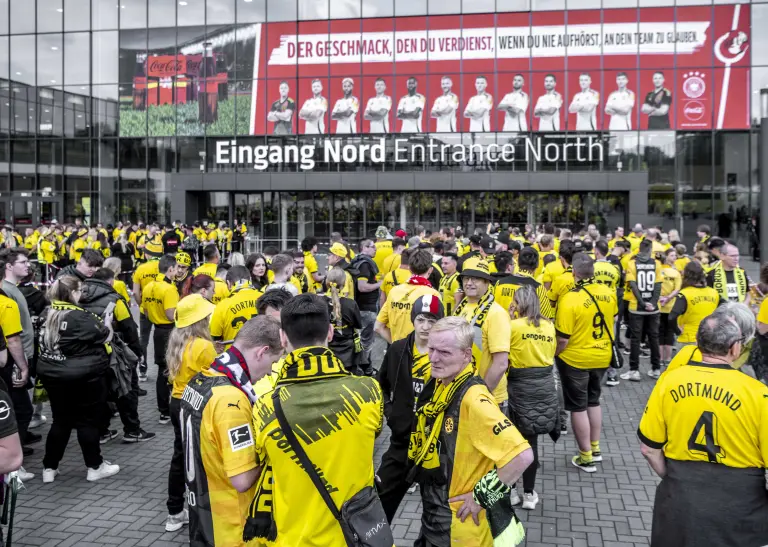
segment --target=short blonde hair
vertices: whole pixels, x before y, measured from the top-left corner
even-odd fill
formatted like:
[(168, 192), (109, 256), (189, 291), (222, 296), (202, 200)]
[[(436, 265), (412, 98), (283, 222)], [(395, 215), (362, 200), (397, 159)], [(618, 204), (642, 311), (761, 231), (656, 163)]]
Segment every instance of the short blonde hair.
[(472, 328), (466, 320), (462, 317), (450, 316), (437, 321), (431, 329), (430, 334), (438, 332), (451, 331), (455, 334), (458, 349), (462, 350), (471, 349), (473, 345), (473, 333)]
[(122, 264), (120, 259), (116, 257), (109, 257), (104, 262), (103, 267), (109, 269), (113, 271), (115, 275), (119, 275), (121, 272), (121, 264)]

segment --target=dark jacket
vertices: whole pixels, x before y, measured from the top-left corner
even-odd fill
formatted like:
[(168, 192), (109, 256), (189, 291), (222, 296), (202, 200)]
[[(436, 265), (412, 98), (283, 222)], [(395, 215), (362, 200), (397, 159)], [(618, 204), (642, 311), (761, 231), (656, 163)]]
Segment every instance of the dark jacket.
[(364, 355), (357, 346), (359, 342), (359, 331), (362, 327), (362, 321), (359, 309), (355, 301), (349, 298), (340, 297), (341, 327), (337, 327), (336, 318), (333, 312), (332, 299), (328, 299), (331, 322), (334, 327), (334, 335), (328, 346), (341, 361), (349, 372), (359, 374), (358, 368)]
[[(408, 445), (415, 415), (414, 411), (415, 397), (412, 378), (413, 358), (413, 347), (416, 333), (411, 333), (404, 339), (396, 341), (388, 348), (377, 378), (381, 387), (384, 401), (384, 413), (391, 432), (391, 444)], [(427, 398), (427, 391), (430, 396), (434, 386), (434, 381), (428, 381), (425, 386), (420, 398)]]
[(41, 291), (31, 282), (29, 282), (18, 286), (19, 290), (26, 300), (29, 311), (34, 323), (35, 322), (35, 318), (40, 316), (45, 308), (50, 304), (43, 291)]
[[(82, 293), (79, 303), (81, 307), (97, 316), (102, 317), (107, 305), (111, 302), (117, 305), (122, 298), (111, 285), (100, 279), (86, 279), (81, 286)], [(138, 357), (142, 354), (137, 325), (128, 311), (128, 316), (118, 320), (117, 315), (113, 319), (113, 330), (121, 335), (123, 340)]]
[(46, 344), (46, 325), (42, 325), (40, 339), (40, 353), (37, 366), (37, 372), (43, 382), (65, 382), (89, 380), (106, 374), (110, 367), (108, 354), (104, 343), (109, 335), (109, 331), (98, 317), (75, 305), (55, 301), (47, 311), (49, 321), (52, 310), (59, 310), (67, 314), (61, 321), (62, 325), (66, 320), (66, 329), (60, 329), (58, 343), (51, 347)]
[(555, 432), (559, 433), (559, 419), (557, 391), (555, 386), (552, 366), (546, 367), (510, 368), (508, 374), (509, 411), (511, 420), (523, 435), (545, 434)]
[(73, 276), (83, 281), (86, 279), (85, 276), (76, 269), (76, 264), (71, 264), (61, 269), (56, 277), (57, 279), (66, 276)]
[(121, 263), (121, 273), (128, 274), (134, 270), (133, 257), (135, 253), (135, 249), (132, 243), (126, 243), (124, 253), (122, 246), (118, 242), (111, 246), (111, 255), (120, 259)]

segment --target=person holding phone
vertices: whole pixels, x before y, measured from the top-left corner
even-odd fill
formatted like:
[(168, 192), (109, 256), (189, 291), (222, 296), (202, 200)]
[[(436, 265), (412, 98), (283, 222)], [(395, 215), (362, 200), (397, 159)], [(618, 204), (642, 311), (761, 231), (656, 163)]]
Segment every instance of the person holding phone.
[(37, 371), (48, 392), (53, 418), (46, 442), (46, 449), (43, 461), (43, 483), (51, 483), (59, 473), (58, 467), (66, 449), (72, 430), (75, 429), (87, 469), (87, 481), (95, 481), (117, 474), (121, 468), (103, 459), (100, 449), (100, 432), (109, 414), (107, 408), (107, 379), (110, 368), (107, 347), (113, 336), (112, 325), (113, 317), (110, 312), (102, 319), (78, 306), (81, 295), (81, 281), (73, 276), (62, 276), (55, 281), (48, 291), (48, 297), (51, 302), (40, 336), (40, 352)]

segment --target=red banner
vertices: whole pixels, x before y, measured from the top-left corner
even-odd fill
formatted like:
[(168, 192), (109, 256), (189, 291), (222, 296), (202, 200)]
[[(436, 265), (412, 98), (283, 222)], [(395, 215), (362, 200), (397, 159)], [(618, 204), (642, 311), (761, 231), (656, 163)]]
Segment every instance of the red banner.
[[(256, 134), (289, 133), (313, 134), (376, 133), (669, 130), (743, 129), (750, 126), (749, 59), (750, 12), (748, 4), (707, 6), (487, 14), (327, 21), (271, 23), (260, 25), (254, 71), (252, 132)], [(148, 76), (169, 70), (189, 73), (188, 56), (161, 56), (147, 59)]]

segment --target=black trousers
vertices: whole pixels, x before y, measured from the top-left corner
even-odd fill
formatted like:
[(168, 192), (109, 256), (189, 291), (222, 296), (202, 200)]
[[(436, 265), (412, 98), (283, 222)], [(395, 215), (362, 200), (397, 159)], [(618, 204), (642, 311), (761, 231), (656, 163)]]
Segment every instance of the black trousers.
[(170, 404), (170, 415), (174, 433), (173, 452), (170, 465), (168, 477), (168, 495), (167, 504), (168, 514), (175, 515), (182, 511), (184, 507), (185, 482), (184, 455), (181, 435), (180, 410), (181, 399), (172, 398)]
[[(116, 405), (123, 427), (124, 434), (135, 434), (139, 433), (141, 429), (138, 411), (138, 403), (139, 399), (138, 390), (138, 374), (136, 368), (133, 369), (131, 380), (131, 391), (124, 396), (115, 398)], [(101, 432), (106, 433), (108, 428)]]
[(398, 508), (411, 485), (405, 480), (410, 468), (408, 464), (408, 444), (391, 443), (388, 449), (382, 457), (381, 464), (377, 474), (379, 481), (377, 485), (378, 493), (388, 521), (391, 525)]
[[(152, 331), (153, 325), (144, 314), (140, 314), (140, 342), (143, 355), (143, 359), (139, 366), (140, 372), (146, 374), (148, 367), (148, 357), (147, 349)], [(157, 351), (155, 351), (155, 355), (157, 355)]]
[(43, 461), (44, 468), (57, 469), (66, 449), (73, 428), (76, 432), (86, 466), (90, 468), (98, 468), (103, 461), (99, 443), (100, 433), (108, 419), (107, 400), (107, 385), (105, 376), (86, 381), (55, 382), (44, 381), (49, 398), (52, 414), (52, 423), (46, 442), (46, 451)]
[(524, 435), (524, 437), (528, 442), (532, 448), (534, 459), (532, 463), (525, 470), (522, 475), (524, 493), (532, 493), (534, 490), (536, 476), (539, 465), (538, 448), (538, 435)]
[(640, 348), (641, 340), (646, 339), (649, 347), (651, 364), (653, 370), (660, 370), (659, 325), (660, 317), (659, 313), (646, 315), (629, 312), (629, 326), (631, 334), (630, 347), (630, 370), (639, 370)]
[(169, 383), (167, 375), (167, 367), (165, 355), (170, 335), (172, 331), (172, 325), (164, 326), (159, 326), (155, 325), (153, 341), (154, 341), (154, 350), (155, 362), (158, 368), (156, 383), (156, 391), (158, 409), (161, 415), (170, 415), (170, 405), (171, 386)]

